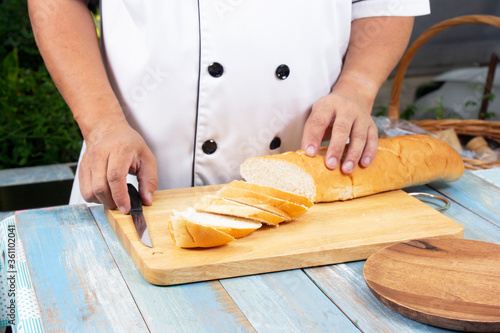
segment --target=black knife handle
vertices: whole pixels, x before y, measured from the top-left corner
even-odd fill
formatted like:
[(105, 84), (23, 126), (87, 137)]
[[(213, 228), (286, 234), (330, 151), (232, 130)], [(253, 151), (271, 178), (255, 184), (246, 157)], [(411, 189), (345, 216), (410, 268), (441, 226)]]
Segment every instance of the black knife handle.
[(128, 183), (127, 185), (130, 198), (131, 206), (130, 214), (138, 214), (143, 212), (142, 205), (142, 201), (137, 190), (132, 184)]

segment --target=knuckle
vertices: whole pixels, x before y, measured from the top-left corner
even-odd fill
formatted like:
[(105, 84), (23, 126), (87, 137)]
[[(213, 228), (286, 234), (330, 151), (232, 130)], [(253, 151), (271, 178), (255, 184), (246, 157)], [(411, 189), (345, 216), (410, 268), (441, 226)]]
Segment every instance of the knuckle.
[(96, 200), (96, 199), (92, 190), (81, 189), (81, 192), (80, 190), (83, 199), (87, 202), (95, 202)]
[(148, 177), (138, 177), (140, 187), (142, 187), (155, 190), (158, 187), (159, 181), (157, 177), (150, 176)]
[(109, 183), (117, 183), (119, 182), (126, 177), (126, 175), (122, 175), (118, 170), (114, 169), (108, 171), (106, 176)]
[(357, 141), (358, 141), (361, 143), (363, 143), (367, 141), (368, 135), (366, 131), (353, 131), (350, 136), (352, 140)]
[(349, 133), (351, 128), (351, 125), (348, 123), (340, 121), (336, 122), (335, 122), (333, 126), (333, 131), (343, 133)]
[(309, 122), (312, 127), (321, 128), (325, 128), (330, 124), (330, 120), (327, 118), (320, 115), (312, 115)]
[(147, 180), (147, 182), (150, 186), (152, 188), (156, 189), (158, 186), (159, 182), (158, 178), (154, 177), (156, 178), (151, 178)]
[(128, 197), (128, 192), (117, 192), (115, 190), (112, 194), (112, 197), (115, 202), (118, 203), (124, 202)]
[(323, 134), (318, 132), (319, 133), (310, 133), (309, 136), (309, 141), (316, 142), (322, 142), (324, 138), (324, 136)]
[(92, 186), (92, 191), (94, 195), (94, 196), (98, 197), (104, 195), (107, 191), (107, 186), (103, 184), (97, 184)]
[(378, 146), (378, 140), (379, 142), (378, 133), (377, 131), (371, 131), (370, 133), (369, 131), (368, 138), (369, 141), (374, 147)]

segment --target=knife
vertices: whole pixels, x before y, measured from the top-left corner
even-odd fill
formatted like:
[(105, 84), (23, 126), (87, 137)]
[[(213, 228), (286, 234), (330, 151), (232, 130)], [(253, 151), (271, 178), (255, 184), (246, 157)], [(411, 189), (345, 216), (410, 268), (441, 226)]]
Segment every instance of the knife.
[(147, 224), (143, 212), (142, 205), (142, 201), (136, 188), (131, 184), (127, 184), (131, 205), (130, 214), (139, 237), (141, 241), (145, 246), (152, 247), (152, 244), (148, 230)]

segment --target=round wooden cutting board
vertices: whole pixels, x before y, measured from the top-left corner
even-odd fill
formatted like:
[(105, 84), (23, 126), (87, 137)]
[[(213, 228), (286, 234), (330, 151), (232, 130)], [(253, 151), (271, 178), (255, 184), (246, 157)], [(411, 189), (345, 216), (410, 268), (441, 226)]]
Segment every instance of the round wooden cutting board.
[(382, 303), (402, 315), (423, 323), (447, 329), (475, 332), (500, 332), (500, 245), (472, 240), (456, 239), (420, 239), (397, 244), (380, 250), (367, 259), (364, 268), (364, 277), (370, 290)]

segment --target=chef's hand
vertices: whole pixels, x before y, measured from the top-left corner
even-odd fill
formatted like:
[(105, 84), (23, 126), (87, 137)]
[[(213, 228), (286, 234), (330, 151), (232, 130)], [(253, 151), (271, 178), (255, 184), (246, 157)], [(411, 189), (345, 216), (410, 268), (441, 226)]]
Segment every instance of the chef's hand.
[(312, 111), (305, 125), (302, 143), (302, 147), (308, 156), (315, 156), (322, 140), (331, 140), (326, 154), (325, 165), (331, 169), (336, 168), (340, 163), (347, 139), (351, 140), (343, 159), (341, 169), (344, 173), (350, 174), (359, 162), (362, 167), (368, 166), (373, 160), (377, 152), (378, 140), (378, 130), (370, 115), (377, 92), (398, 62), (405, 50), (411, 34), (414, 17), (368, 17), (354, 20), (351, 25), (351, 34), (341, 73), (330, 94), (318, 100), (313, 106)]
[(143, 204), (152, 205), (152, 194), (156, 189), (158, 184), (156, 160), (143, 138), (124, 121), (102, 122), (91, 131), (86, 137), (86, 150), (79, 166), (79, 177), (81, 194), (86, 201), (91, 202), (102, 203), (106, 208), (113, 209), (118, 208), (124, 215), (130, 211), (130, 201), (128, 193), (126, 177), (128, 173), (137, 175), (139, 186), (139, 191)]
[[(313, 105), (311, 113), (305, 125), (302, 146), (308, 156), (315, 156), (320, 146), (322, 141), (330, 140), (325, 159), (326, 166), (330, 169), (335, 169), (342, 162), (341, 169), (343, 173), (350, 174), (359, 162), (362, 167), (368, 166), (373, 160), (377, 152), (378, 142), (378, 133), (377, 128), (370, 114), (373, 102), (370, 98), (366, 98), (359, 87), (344, 84), (339, 87), (335, 86), (330, 94), (321, 98)], [(343, 158), (343, 155), (349, 137), (349, 145)]]
[[(137, 174), (139, 184), (139, 192), (144, 204), (148, 205), (152, 204), (152, 194), (158, 185), (156, 160), (141, 136), (129, 126), (119, 102), (111, 86), (102, 60), (102, 56), (94, 21), (88, 8), (88, 0), (66, 1), (50, 1), (50, 14), (47, 10), (47, 0), (28, 0), (28, 8), (35, 38), (47, 68), (70, 109), (81, 130), (87, 146), (79, 168), (80, 190), (84, 199), (90, 202), (98, 202), (111, 209), (118, 208), (125, 214), (131, 209), (126, 182), (127, 173)], [(42, 12), (48, 15), (37, 15)]]

